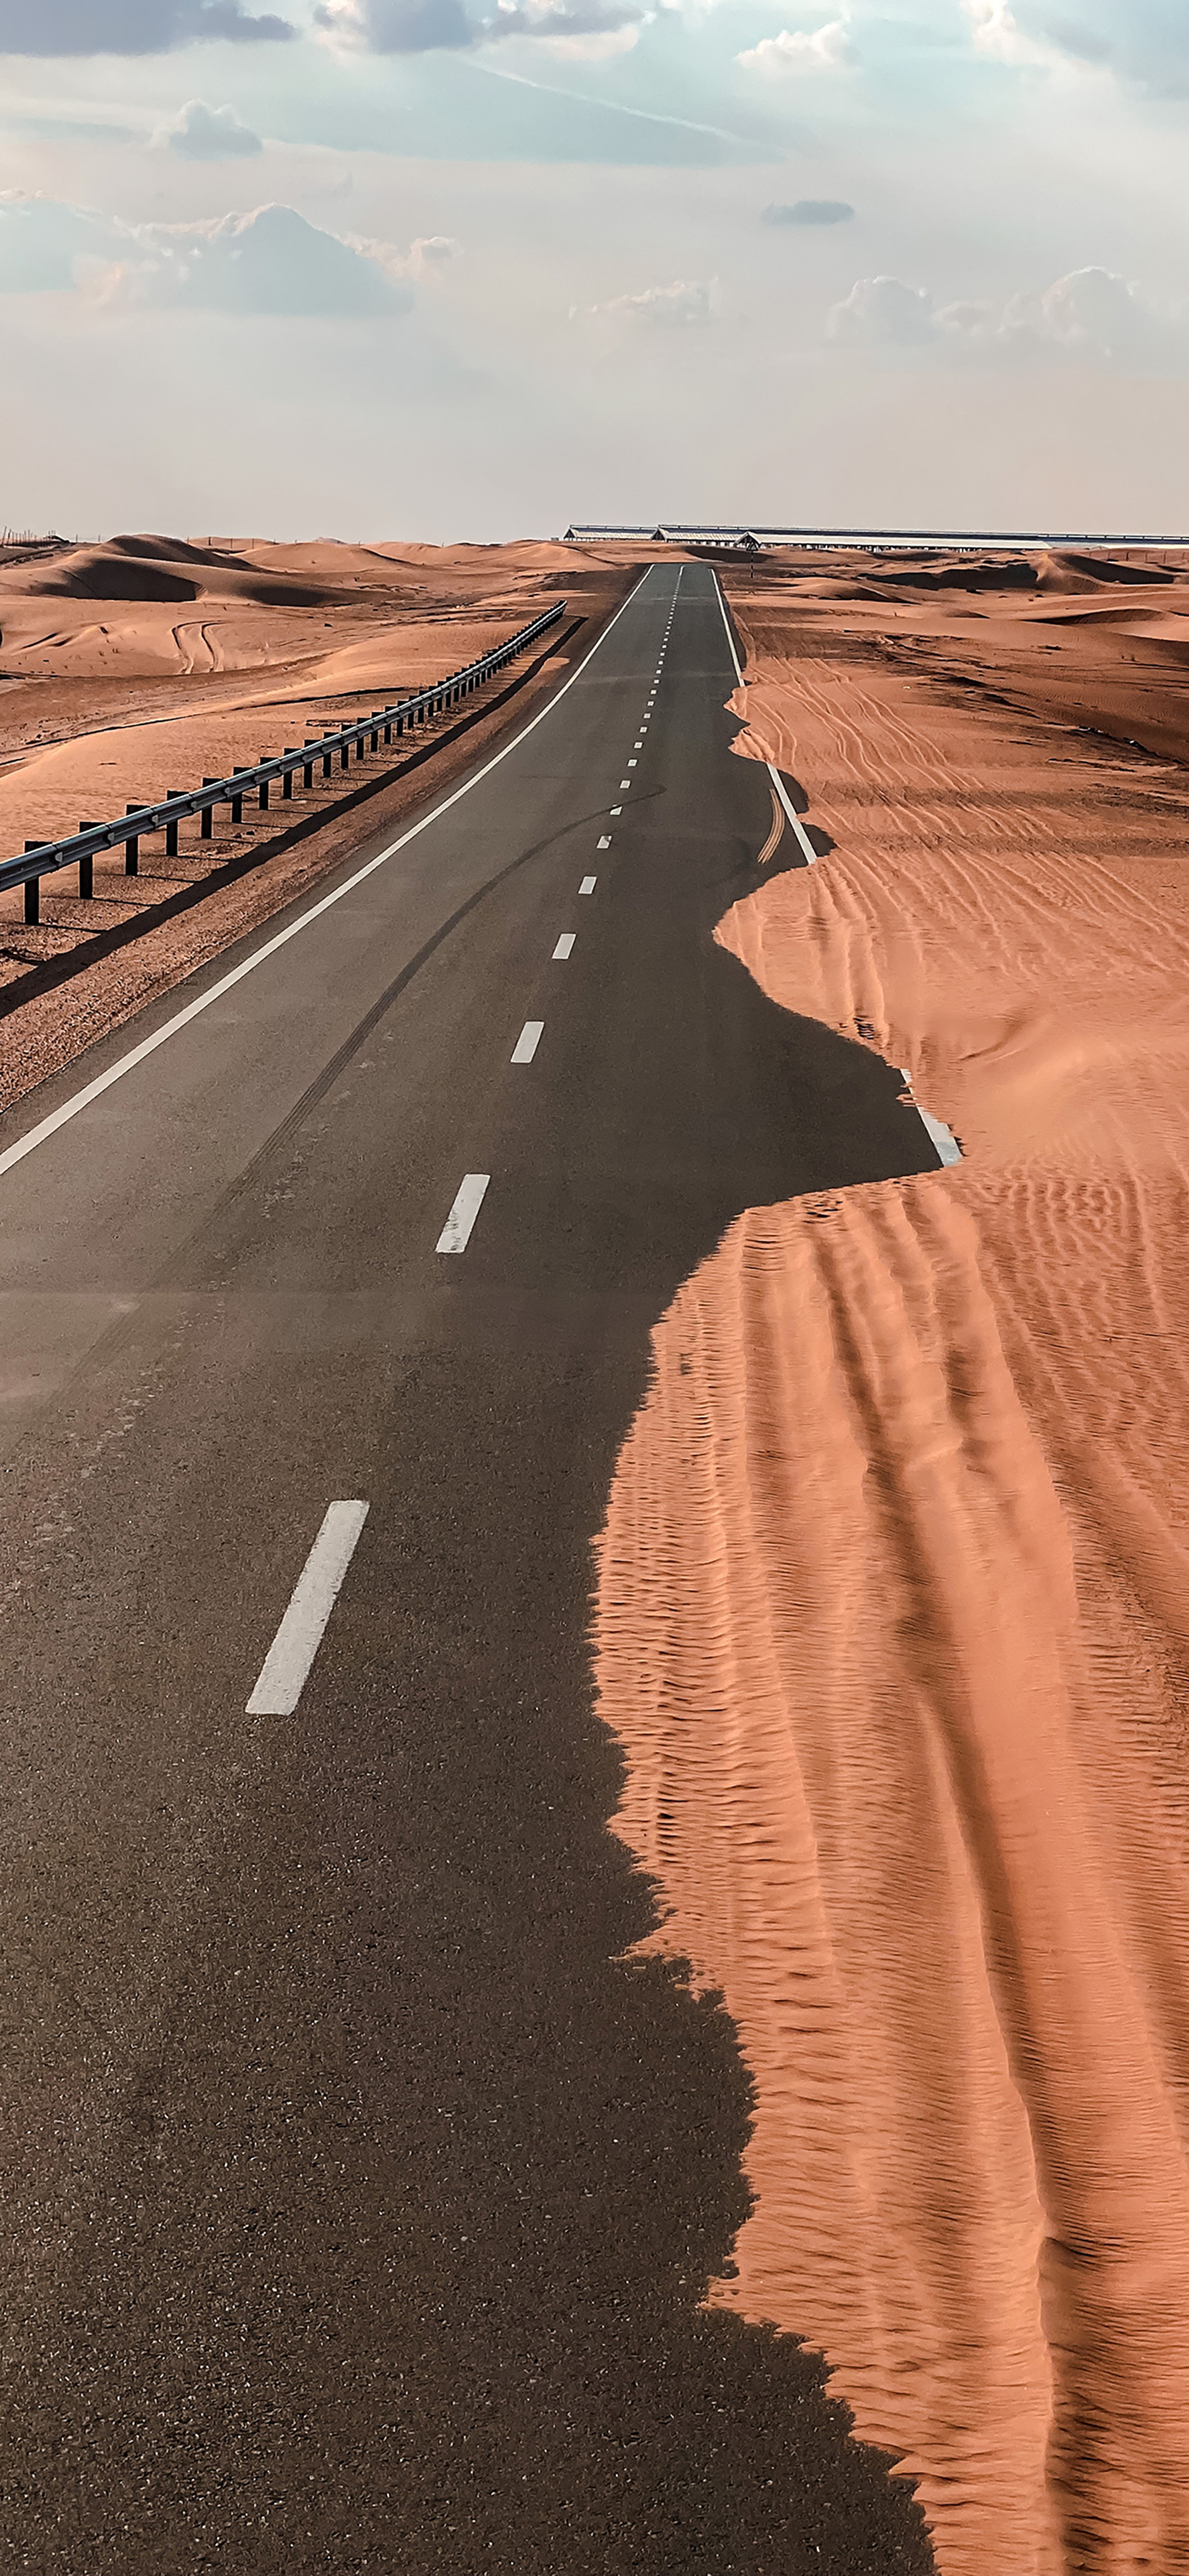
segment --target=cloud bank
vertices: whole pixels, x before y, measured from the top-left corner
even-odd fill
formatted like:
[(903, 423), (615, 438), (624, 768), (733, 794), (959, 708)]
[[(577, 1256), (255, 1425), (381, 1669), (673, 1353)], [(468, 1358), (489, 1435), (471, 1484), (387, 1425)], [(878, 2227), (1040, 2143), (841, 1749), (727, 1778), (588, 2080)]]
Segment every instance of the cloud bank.
[(493, 14), (471, 19), (460, 0), (319, 0), (313, 21), (326, 37), (344, 46), (384, 54), (408, 55), (437, 50), (459, 50), (520, 38), (543, 44), (549, 51), (589, 58), (629, 49), (653, 13), (641, 0), (497, 0)]
[(927, 290), (888, 275), (858, 280), (847, 298), (830, 309), (827, 334), (836, 344), (863, 349), (957, 351), (1004, 357), (1048, 355), (1165, 371), (1189, 368), (1189, 330), (1184, 316), (1163, 314), (1122, 277), (1101, 267), (1088, 267), (1061, 277), (1040, 295), (1019, 294), (1001, 308), (970, 300), (938, 307)]
[(0, 0), (0, 53), (35, 57), (156, 54), (199, 42), (271, 42), (292, 40), (298, 32), (293, 23), (275, 14), (251, 15), (240, 0)]

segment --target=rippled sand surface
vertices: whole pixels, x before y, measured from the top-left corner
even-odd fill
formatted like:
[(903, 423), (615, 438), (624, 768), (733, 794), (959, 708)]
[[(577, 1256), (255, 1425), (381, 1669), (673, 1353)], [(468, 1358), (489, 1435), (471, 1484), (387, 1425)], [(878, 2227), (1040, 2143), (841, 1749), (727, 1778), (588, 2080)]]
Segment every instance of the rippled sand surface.
[(830, 658), (819, 636), (807, 657), (749, 637), (744, 749), (793, 771), (835, 848), (815, 869), (783, 873), (726, 916), (718, 935), (780, 1003), (847, 1031), (911, 1072), (917, 1096), (960, 1135), (966, 1159), (955, 1170), (746, 1213), (676, 1299), (655, 1333), (653, 1383), (622, 1452), (600, 1549), (596, 1639), (602, 1710), (628, 1757), (618, 1829), (660, 1884), (663, 1945), (724, 1994), (757, 2086), (749, 2169), (756, 2204), (713, 2299), (820, 2345), (863, 2436), (886, 2445), (917, 2479), (943, 2576), (1189, 2569), (1189, 903), (1189, 841), (1178, 773), (1082, 751), (1076, 738), (992, 708), (946, 704), (916, 679)]

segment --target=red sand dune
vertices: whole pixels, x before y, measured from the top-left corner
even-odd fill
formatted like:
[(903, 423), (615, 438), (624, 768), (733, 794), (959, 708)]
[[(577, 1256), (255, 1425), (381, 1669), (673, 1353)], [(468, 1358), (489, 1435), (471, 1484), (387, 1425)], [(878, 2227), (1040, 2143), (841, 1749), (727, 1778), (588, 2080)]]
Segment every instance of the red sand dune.
[(724, 1995), (758, 2088), (748, 2167), (756, 2204), (712, 2299), (817, 2343), (864, 2436), (886, 2445), (917, 2478), (943, 2576), (1189, 2569), (1189, 914), (1184, 875), (1186, 797), (1178, 772), (1081, 753), (1068, 733), (989, 706), (952, 705), (894, 666), (831, 659), (828, 633), (775, 623), (770, 602), (737, 704), (752, 726), (743, 748), (794, 770), (837, 848), (817, 869), (783, 873), (729, 914), (718, 933), (776, 999), (877, 1046), (963, 1139), (961, 1168), (744, 1215), (655, 1332), (653, 1382), (621, 1455), (600, 1552), (596, 1637), (601, 1705), (628, 1758), (618, 1829), (660, 1884), (663, 1946)]

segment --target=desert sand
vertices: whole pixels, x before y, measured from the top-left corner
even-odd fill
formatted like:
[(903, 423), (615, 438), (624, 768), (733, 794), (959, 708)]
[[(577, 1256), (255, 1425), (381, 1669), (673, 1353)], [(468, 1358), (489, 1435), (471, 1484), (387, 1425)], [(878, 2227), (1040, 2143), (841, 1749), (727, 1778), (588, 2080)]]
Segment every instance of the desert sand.
[(725, 1998), (757, 2089), (748, 2165), (755, 2206), (711, 2299), (818, 2345), (862, 2435), (885, 2446), (917, 2481), (943, 2576), (1189, 2568), (1189, 893), (1187, 889), (1189, 584), (1047, 560), (960, 587), (974, 567), (775, 567), (728, 583), (746, 655), (740, 751), (791, 770), (833, 846), (814, 869), (787, 869), (726, 915), (717, 934), (775, 999), (879, 1050), (960, 1138), (965, 1160), (949, 1171), (746, 1213), (678, 1296), (655, 1332), (652, 1382), (621, 1456), (600, 1546), (595, 1638), (601, 1707), (627, 1758), (618, 1830), (659, 1884), (659, 1945)]

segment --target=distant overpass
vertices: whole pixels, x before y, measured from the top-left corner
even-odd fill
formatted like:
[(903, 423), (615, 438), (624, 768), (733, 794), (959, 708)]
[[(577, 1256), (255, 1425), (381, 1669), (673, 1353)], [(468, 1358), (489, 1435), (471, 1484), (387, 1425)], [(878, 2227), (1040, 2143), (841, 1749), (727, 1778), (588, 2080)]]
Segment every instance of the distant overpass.
[(978, 552), (1023, 548), (1180, 548), (1189, 545), (1189, 539), (1183, 534), (1083, 532), (899, 529), (783, 527), (673, 523), (636, 527), (570, 523), (564, 541), (579, 544), (623, 542), (664, 543), (692, 547), (701, 545), (734, 546), (745, 552), (782, 547), (820, 548), (843, 547), (858, 550), (927, 548)]

